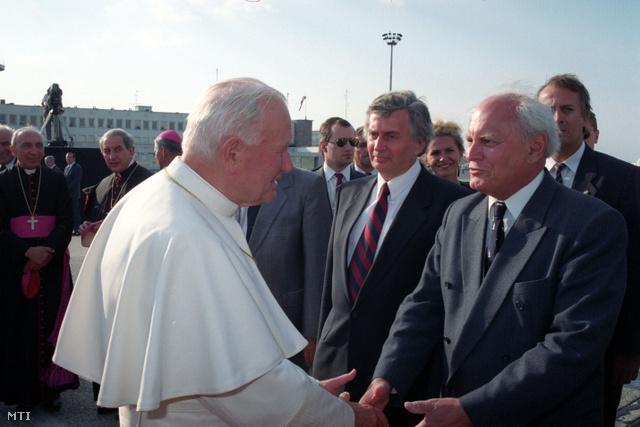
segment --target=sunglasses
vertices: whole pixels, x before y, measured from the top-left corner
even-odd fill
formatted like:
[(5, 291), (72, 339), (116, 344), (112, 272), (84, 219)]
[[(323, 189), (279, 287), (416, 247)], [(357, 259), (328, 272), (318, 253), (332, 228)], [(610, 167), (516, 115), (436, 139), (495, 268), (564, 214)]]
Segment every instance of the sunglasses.
[(357, 147), (359, 142), (358, 138), (353, 137), (355, 138), (341, 138), (335, 141), (329, 141), (329, 143), (334, 143), (339, 147), (343, 147), (348, 143), (353, 147)]

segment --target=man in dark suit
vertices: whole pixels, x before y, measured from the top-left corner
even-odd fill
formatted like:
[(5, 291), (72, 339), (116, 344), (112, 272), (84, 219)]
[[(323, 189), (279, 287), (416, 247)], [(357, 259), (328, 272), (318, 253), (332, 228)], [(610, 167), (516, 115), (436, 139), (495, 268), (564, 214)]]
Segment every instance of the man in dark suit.
[[(353, 399), (360, 399), (372, 379), (373, 370), (399, 305), (418, 283), (424, 262), (446, 209), (452, 201), (469, 194), (467, 189), (430, 174), (420, 166), (418, 159), (434, 134), (427, 105), (411, 91), (395, 91), (383, 94), (373, 101), (367, 111), (366, 127), (368, 136), (368, 148), (372, 163), (378, 171), (378, 175), (345, 183), (340, 192), (329, 245), (321, 311), (321, 328), (312, 375), (319, 379), (325, 379), (355, 368), (357, 372), (356, 378), (345, 387)], [(380, 229), (372, 231), (372, 235), (380, 236), (376, 243), (377, 250), (370, 245), (363, 249), (359, 241), (369, 228), (368, 221), (377, 208), (379, 195), (386, 192), (385, 187), (390, 191), (385, 201), (388, 208), (384, 219), (378, 218)], [(370, 260), (362, 260), (358, 254), (371, 251)], [(352, 292), (354, 284), (361, 288), (360, 293)], [(353, 274), (362, 277), (356, 285)], [(396, 416), (387, 411), (390, 421)], [(370, 264), (369, 268), (359, 263)]]
[(243, 213), (248, 211), (248, 221), (241, 221), (252, 253), (257, 262), (259, 270), (280, 306), (290, 320), (307, 340), (309, 344), (302, 352), (290, 359), (303, 369), (308, 369), (312, 364), (315, 352), (323, 280), (328, 242), (332, 218), (329, 206), (325, 199), (326, 189), (324, 181), (314, 173), (295, 167), (291, 173), (283, 173), (278, 183), (275, 200), (271, 203), (241, 209)]
[(0, 173), (6, 169), (10, 169), (16, 163), (16, 159), (11, 150), (11, 141), (13, 133), (13, 129), (11, 127), (4, 125), (0, 125)]
[(337, 191), (342, 184), (351, 180), (364, 177), (365, 175), (358, 172), (353, 169), (352, 165), (354, 154), (354, 149), (358, 144), (353, 127), (349, 122), (339, 117), (331, 117), (321, 124), (319, 129), (320, 139), (319, 146), (321, 155), (324, 161), (323, 165), (313, 170), (317, 174), (323, 177), (326, 183), (328, 198), (332, 212), (335, 211)]
[(72, 201), (73, 215), (74, 217), (73, 234), (78, 236), (78, 228), (81, 223), (80, 206), (82, 173), (82, 168), (76, 161), (75, 153), (71, 152), (67, 152), (65, 158), (67, 165), (65, 168), (64, 173)]
[(557, 150), (558, 134), (551, 112), (545, 105), (528, 96), (512, 93), (491, 97), (482, 102), (472, 114), (467, 137), (471, 187), (480, 192), (450, 205), (416, 290), (402, 303), (375, 371), (375, 379), (361, 401), (383, 406), (394, 389), (401, 398), (424, 364), (432, 348), (444, 341), (444, 359), (441, 398), (405, 404), (409, 411), (426, 414), (428, 425), (485, 426), (517, 425), (598, 426), (602, 421), (603, 355), (612, 334), (624, 292), (626, 232), (622, 216), (606, 204), (560, 186), (544, 169), (545, 158)]
[(620, 401), (623, 385), (637, 378), (640, 361), (640, 290), (640, 170), (631, 164), (594, 150), (583, 142), (584, 130), (588, 125), (591, 113), (590, 96), (585, 86), (572, 74), (555, 75), (541, 87), (538, 93), (541, 101), (551, 106), (561, 133), (560, 149), (547, 162), (547, 167), (554, 176), (567, 187), (598, 198), (617, 210), (624, 216), (628, 233), (626, 294), (615, 331), (605, 357), (605, 425), (614, 426), (616, 418), (616, 411)]
[(54, 156), (50, 155), (44, 157), (44, 159), (45, 165), (53, 171), (60, 173), (64, 172), (59, 168), (55, 162), (55, 160)]

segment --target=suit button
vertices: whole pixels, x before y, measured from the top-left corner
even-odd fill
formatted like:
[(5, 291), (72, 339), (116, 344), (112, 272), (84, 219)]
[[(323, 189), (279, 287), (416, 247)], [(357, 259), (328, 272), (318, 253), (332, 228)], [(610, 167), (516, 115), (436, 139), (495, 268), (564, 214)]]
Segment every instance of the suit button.
[(524, 302), (517, 300), (515, 303), (516, 308), (520, 310), (523, 310), (525, 306)]
[(358, 313), (357, 311), (353, 311), (351, 314), (351, 318), (353, 319), (357, 319), (358, 317)]
[(505, 364), (507, 364), (511, 362), (511, 356), (507, 354), (501, 356), (500, 360)]
[(451, 344), (451, 342), (450, 338), (445, 336), (446, 337), (443, 337), (445, 344)]
[(446, 289), (450, 289), (451, 285), (451, 283), (447, 282), (446, 283), (445, 281), (444, 286)]

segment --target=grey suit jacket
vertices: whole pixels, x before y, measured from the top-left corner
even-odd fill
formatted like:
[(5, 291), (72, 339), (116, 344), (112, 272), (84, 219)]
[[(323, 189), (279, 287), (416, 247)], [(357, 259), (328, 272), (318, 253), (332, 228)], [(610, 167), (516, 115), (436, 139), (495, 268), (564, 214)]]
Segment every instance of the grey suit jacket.
[(429, 349), (444, 340), (445, 356), (442, 396), (460, 397), (464, 409), (475, 426), (528, 425), (597, 426), (602, 425), (602, 397), (603, 355), (612, 334), (624, 293), (626, 230), (621, 214), (600, 201), (563, 187), (546, 172), (541, 184), (509, 231), (491, 267), (483, 278), (484, 244), (487, 220), (487, 201), (485, 195), (478, 193), (453, 204), (448, 212), (427, 260), (421, 281), (414, 293), (402, 303), (373, 377), (384, 377), (402, 394), (428, 355)]
[[(352, 399), (359, 400), (369, 384), (379, 355), (400, 303), (417, 285), (428, 253), (447, 207), (455, 200), (471, 193), (468, 189), (433, 175), (421, 168), (419, 175), (406, 197), (378, 251), (355, 304), (352, 306), (348, 285), (348, 241), (351, 230), (366, 205), (378, 177), (373, 176), (346, 183), (341, 189), (333, 225), (327, 260), (321, 314), (321, 325), (313, 372), (314, 377), (322, 380), (345, 373), (354, 368), (358, 371), (357, 377), (346, 386)], [(424, 398), (427, 391), (426, 379), (420, 383), (421, 390), (416, 392)]]
[(278, 185), (274, 202), (261, 205), (250, 237), (249, 246), (258, 264), (259, 269), (276, 299), (291, 321), (305, 337), (315, 338), (317, 332), (323, 279), (331, 220), (331, 212), (326, 196), (326, 189), (324, 181), (311, 172), (301, 169), (296, 168), (289, 174), (283, 173)]

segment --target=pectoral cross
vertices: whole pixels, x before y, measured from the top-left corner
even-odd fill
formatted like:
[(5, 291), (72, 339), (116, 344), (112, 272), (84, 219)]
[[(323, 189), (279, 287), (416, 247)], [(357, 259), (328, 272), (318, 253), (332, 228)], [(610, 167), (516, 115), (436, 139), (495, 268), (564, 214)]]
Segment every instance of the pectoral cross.
[(39, 222), (39, 220), (35, 220), (33, 215), (32, 217), (31, 215), (31, 219), (26, 221), (31, 224), (31, 230), (34, 230), (34, 227), (35, 223)]

